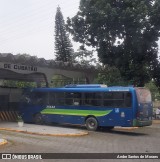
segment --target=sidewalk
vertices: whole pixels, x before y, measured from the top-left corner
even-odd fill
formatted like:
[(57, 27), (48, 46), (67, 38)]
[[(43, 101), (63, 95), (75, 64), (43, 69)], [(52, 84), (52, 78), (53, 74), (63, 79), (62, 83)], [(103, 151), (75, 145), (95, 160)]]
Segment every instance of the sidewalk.
[(87, 131), (79, 130), (81, 129), (71, 128), (67, 128), (54, 126), (52, 125), (53, 126), (44, 125), (28, 124), (24, 123), (24, 125), (23, 127), (19, 127), (17, 123), (18, 122), (0, 122), (0, 130), (4, 130), (18, 132), (30, 134), (40, 135), (57, 136), (80, 136), (87, 135), (88, 133)]
[[(56, 136), (70, 136), (72, 137), (88, 135), (88, 134), (87, 130), (82, 130), (80, 129), (67, 127), (57, 126), (52, 125), (52, 126), (45, 125), (27, 124), (25, 122), (23, 127), (19, 127), (17, 122), (2, 122), (1, 120), (0, 125), (0, 130), (4, 130), (8, 131), (24, 133), (31, 134), (39, 135)], [(137, 127), (116, 127), (113, 129), (118, 130), (133, 130), (139, 128)], [(2, 144), (6, 144), (7, 141), (3, 139), (0, 138), (0, 145)], [(160, 120), (153, 120), (153, 124), (160, 124)]]
[(0, 139), (0, 145), (8, 144), (6, 143), (8, 142), (4, 139)]
[(156, 124), (160, 124), (160, 120), (155, 120), (157, 119), (153, 120), (153, 122), (151, 123)]

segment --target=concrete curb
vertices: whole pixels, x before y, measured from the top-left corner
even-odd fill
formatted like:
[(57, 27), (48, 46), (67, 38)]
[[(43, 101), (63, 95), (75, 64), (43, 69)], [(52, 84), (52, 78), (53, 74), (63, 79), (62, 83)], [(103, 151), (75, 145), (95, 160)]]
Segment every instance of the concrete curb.
[(67, 137), (75, 137), (88, 135), (88, 132), (74, 133), (73, 133), (61, 134), (63, 133), (59, 134), (55, 133), (55, 134), (41, 133), (35, 132), (31, 132), (20, 130), (13, 129), (9, 128), (0, 128), (0, 130), (3, 130), (15, 132), (23, 133), (37, 135), (48, 136), (52, 136)]
[(160, 120), (153, 120), (152, 123), (155, 124), (160, 124)]
[(114, 130), (131, 130), (138, 129), (140, 127), (115, 127)]
[(3, 139), (0, 139), (3, 141), (0, 142), (0, 146), (3, 145), (7, 144), (8, 143), (7, 140)]

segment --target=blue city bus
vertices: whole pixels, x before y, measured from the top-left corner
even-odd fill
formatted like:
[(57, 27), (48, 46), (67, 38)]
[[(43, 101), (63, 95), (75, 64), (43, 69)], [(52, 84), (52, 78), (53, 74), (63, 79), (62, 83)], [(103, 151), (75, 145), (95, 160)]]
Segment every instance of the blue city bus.
[(95, 130), (99, 127), (105, 127), (112, 130), (115, 126), (130, 127), (137, 127), (148, 126), (152, 124), (152, 104), (151, 95), (149, 90), (145, 88), (131, 87), (123, 87), (119, 86), (109, 87), (103, 85), (95, 84), (87, 84), (85, 85), (68, 85), (64, 87), (60, 88), (42, 88), (26, 89), (23, 94), (21, 99), (20, 106), (19, 110), (22, 115), (25, 122), (32, 122), (38, 124), (51, 123), (68, 124), (85, 125), (88, 130)]

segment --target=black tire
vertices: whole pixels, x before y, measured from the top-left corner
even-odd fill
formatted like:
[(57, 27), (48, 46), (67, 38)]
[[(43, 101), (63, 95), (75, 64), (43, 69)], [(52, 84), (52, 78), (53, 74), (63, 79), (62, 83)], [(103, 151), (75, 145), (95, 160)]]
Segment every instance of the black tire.
[(39, 113), (35, 115), (34, 118), (34, 123), (37, 124), (41, 125), (45, 123), (44, 122), (41, 114)]
[(96, 119), (97, 118), (91, 117), (90, 117), (86, 119), (86, 126), (87, 130), (92, 131), (96, 131), (98, 127), (98, 123)]

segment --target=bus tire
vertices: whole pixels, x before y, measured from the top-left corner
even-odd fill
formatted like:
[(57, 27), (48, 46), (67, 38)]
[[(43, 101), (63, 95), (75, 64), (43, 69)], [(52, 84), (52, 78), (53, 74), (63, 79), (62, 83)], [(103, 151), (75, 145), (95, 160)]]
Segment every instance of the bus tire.
[(92, 131), (96, 131), (98, 127), (98, 123), (96, 119), (97, 118), (92, 117), (88, 117), (90, 118), (87, 118), (85, 124), (86, 122), (86, 126), (87, 130)]
[(41, 114), (39, 113), (35, 115), (34, 118), (34, 123), (37, 124), (41, 125), (45, 123), (44, 122)]

